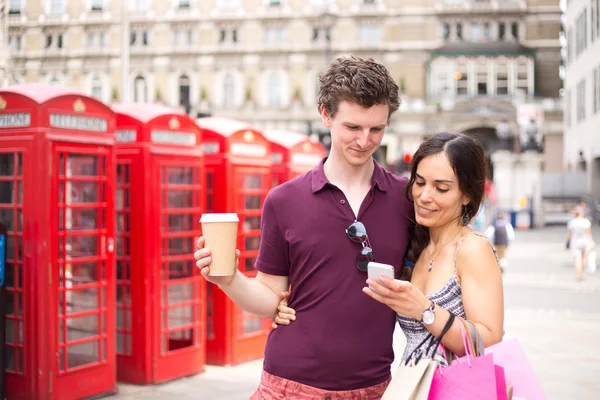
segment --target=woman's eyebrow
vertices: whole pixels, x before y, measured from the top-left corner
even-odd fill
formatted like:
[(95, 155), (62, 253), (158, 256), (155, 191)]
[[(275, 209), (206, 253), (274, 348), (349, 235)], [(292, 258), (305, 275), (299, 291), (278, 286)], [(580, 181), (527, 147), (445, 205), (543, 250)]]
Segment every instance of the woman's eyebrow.
[[(433, 181), (437, 183), (445, 183), (450, 184), (455, 183), (451, 180), (441, 179), (437, 179)], [(419, 178), (425, 180), (422, 176), (417, 173), (416, 174), (417, 178)]]

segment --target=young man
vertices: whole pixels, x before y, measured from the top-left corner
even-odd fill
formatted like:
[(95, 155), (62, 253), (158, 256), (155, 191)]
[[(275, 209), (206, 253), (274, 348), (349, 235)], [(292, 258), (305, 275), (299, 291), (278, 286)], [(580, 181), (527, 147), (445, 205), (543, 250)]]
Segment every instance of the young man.
[(506, 213), (502, 212), (496, 218), (488, 227), (485, 232), (487, 237), (493, 242), (496, 249), (497, 255), (502, 272), (504, 272), (508, 266), (507, 251), (508, 247), (515, 237), (514, 229), (509, 221)]
[(407, 180), (388, 173), (374, 161), (372, 156), (379, 146), (391, 116), (399, 107), (398, 87), (385, 67), (372, 60), (350, 57), (337, 59), (320, 79), (319, 108), (323, 123), (331, 132), (331, 154), (311, 171), (270, 191), (263, 207), (260, 248), (255, 267), (259, 271), (255, 279), (248, 278), (238, 271), (233, 277), (209, 277), (210, 250), (203, 248), (204, 241), (200, 237), (195, 257), (205, 279), (218, 285), (238, 305), (249, 312), (268, 317), (275, 316), (282, 292), (293, 286), (288, 305), (295, 309), (298, 319), (293, 325), (280, 327), (269, 335), (265, 351), (264, 369), (261, 384), (254, 399), (289, 398), (298, 393), (319, 398), (380, 398), (390, 380), (390, 365), (393, 359), (392, 339), (396, 315), (390, 308), (369, 298), (362, 291), (367, 279), (366, 265), (371, 259), (400, 268), (409, 238), (409, 220), (414, 217), (413, 205), (406, 200), (404, 190)]

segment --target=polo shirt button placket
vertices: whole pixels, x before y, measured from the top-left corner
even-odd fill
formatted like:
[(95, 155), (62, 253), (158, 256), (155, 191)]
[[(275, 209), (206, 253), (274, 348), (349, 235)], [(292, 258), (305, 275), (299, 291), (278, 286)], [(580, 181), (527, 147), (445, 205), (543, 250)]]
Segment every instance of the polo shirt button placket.
[(343, 205), (347, 202), (343, 199), (339, 201), (341, 202), (340, 203)]

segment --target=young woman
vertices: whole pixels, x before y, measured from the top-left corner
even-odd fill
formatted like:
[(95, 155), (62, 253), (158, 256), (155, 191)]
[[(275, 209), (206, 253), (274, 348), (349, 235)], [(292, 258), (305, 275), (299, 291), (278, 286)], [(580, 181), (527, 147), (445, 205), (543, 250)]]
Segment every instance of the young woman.
[(587, 219), (583, 217), (583, 208), (578, 206), (574, 211), (575, 217), (568, 222), (568, 235), (569, 247), (574, 257), (574, 263), (577, 279), (579, 281), (583, 280), (583, 273), (585, 262), (585, 254), (592, 240), (591, 227), (591, 222)]
[[(449, 312), (473, 322), (483, 337), (486, 347), (502, 340), (504, 314), (502, 281), (500, 268), (492, 245), (484, 235), (469, 228), (468, 224), (478, 211), (484, 194), (484, 187), (487, 168), (483, 148), (472, 137), (457, 133), (439, 133), (423, 142), (413, 157), (410, 179), (406, 189), (407, 197), (414, 203), (415, 223), (412, 241), (398, 279), (380, 278), (374, 282), (367, 279), (363, 292), (377, 301), (387, 305), (396, 312), (398, 321), (407, 339), (403, 360), (409, 356), (413, 351), (428, 335), (439, 336), (449, 318)], [(464, 347), (459, 326), (456, 320), (442, 340), (444, 347), (458, 356), (464, 355)], [(285, 299), (280, 304), (275, 324), (286, 325), (295, 319), (294, 310), (287, 307)], [(443, 363), (439, 348), (435, 358)]]

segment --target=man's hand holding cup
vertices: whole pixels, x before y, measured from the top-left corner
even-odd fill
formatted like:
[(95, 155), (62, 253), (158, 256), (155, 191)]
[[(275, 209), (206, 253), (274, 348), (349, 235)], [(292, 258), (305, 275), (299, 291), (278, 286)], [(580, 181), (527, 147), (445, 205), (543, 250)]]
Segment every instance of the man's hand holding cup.
[[(201, 273), (206, 280), (220, 286), (227, 286), (231, 283), (235, 276), (235, 269), (233, 275), (219, 276), (212, 276), (210, 273), (210, 265), (212, 261), (211, 253), (211, 249), (205, 247), (205, 241), (204, 237), (199, 237), (197, 243), (198, 250), (194, 253), (194, 257), (196, 260), (196, 266), (201, 269)], [(236, 270), (238, 267), (240, 252), (238, 249), (235, 249), (235, 260), (234, 264)]]
[(197, 243), (198, 249), (194, 254), (197, 267), (201, 269), (201, 272), (205, 279), (220, 286), (228, 286), (234, 279), (238, 266), (240, 251), (236, 249), (237, 235), (239, 219), (236, 213), (208, 213), (202, 215), (200, 221), (202, 228), (203, 236), (199, 238)]

